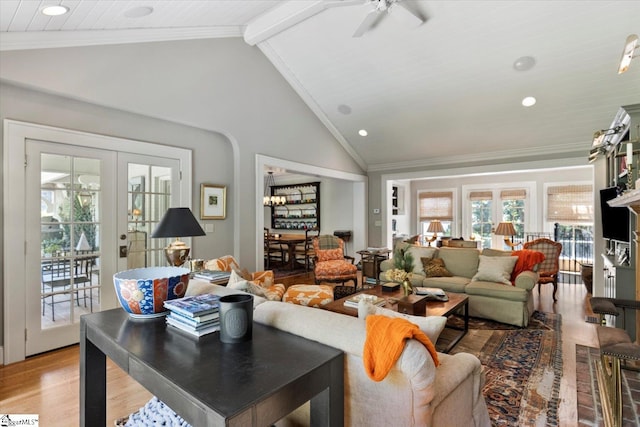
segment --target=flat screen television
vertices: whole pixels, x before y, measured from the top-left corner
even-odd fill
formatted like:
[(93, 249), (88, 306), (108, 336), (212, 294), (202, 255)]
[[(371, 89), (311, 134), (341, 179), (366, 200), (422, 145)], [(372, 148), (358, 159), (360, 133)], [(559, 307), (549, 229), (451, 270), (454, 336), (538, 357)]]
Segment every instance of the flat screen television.
[(607, 239), (625, 242), (630, 242), (629, 223), (629, 209), (626, 207), (612, 207), (606, 202), (618, 196), (618, 187), (611, 187), (600, 190), (601, 215), (602, 223), (603, 237)]

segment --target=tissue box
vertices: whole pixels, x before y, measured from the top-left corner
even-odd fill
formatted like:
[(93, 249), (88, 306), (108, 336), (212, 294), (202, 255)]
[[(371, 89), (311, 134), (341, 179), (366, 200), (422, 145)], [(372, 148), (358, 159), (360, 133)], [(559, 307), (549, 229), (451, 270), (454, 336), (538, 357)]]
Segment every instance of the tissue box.
[(398, 313), (422, 316), (426, 315), (427, 296), (412, 295), (414, 294), (400, 298), (398, 302)]

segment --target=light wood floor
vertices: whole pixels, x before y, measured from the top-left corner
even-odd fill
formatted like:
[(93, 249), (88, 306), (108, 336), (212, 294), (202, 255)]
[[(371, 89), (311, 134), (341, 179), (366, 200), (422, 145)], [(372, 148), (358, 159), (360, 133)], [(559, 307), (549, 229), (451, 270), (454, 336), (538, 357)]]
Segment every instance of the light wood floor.
[[(0, 367), (0, 413), (15, 413), (38, 414), (42, 426), (58, 426), (65, 427), (78, 425), (79, 415), (79, 349), (76, 345), (29, 358), (22, 362)], [(562, 314), (563, 364), (563, 376), (561, 384), (561, 401), (559, 413), (562, 426), (577, 426), (575, 371), (576, 367), (575, 352), (575, 344), (596, 347), (595, 326), (585, 322), (585, 316), (593, 314), (585, 310), (587, 294), (583, 284), (560, 284), (558, 291), (558, 302), (553, 304), (550, 286), (543, 286), (542, 293), (538, 298), (537, 287), (534, 291), (536, 310)], [(108, 381), (108, 398), (107, 413), (108, 425), (112, 426), (115, 419), (122, 417), (136, 410), (147, 402), (152, 395), (130, 378), (112, 362), (108, 361), (107, 377)], [(303, 281), (298, 277), (286, 280), (286, 284), (312, 282), (310, 277)]]

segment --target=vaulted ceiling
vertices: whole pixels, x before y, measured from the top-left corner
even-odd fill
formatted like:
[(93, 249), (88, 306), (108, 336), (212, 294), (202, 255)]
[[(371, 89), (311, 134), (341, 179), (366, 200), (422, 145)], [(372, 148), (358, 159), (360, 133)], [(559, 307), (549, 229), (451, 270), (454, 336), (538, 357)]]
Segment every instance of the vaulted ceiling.
[[(608, 127), (620, 106), (640, 103), (640, 59), (633, 60), (628, 72), (618, 75), (617, 69), (627, 35), (640, 32), (640, 1), (401, 1), (394, 5), (381, 0), (208, 1), (118, 0), (3, 0), (0, 4), (0, 50), (7, 50), (218, 37), (242, 37), (246, 43), (258, 46), (312, 110), (363, 169), (372, 171), (406, 167), (541, 156), (560, 156), (584, 152), (585, 164), (594, 131)], [(41, 8), (50, 3), (68, 6), (68, 14), (49, 18), (40, 13)], [(515, 69), (518, 58), (533, 57), (533, 67), (523, 71)], [(520, 104), (525, 96), (534, 96), (538, 103), (528, 108)], [(352, 37), (358, 27), (367, 30), (359, 37)], [(370, 16), (372, 25), (359, 26)], [(358, 135), (363, 128), (369, 135)]]

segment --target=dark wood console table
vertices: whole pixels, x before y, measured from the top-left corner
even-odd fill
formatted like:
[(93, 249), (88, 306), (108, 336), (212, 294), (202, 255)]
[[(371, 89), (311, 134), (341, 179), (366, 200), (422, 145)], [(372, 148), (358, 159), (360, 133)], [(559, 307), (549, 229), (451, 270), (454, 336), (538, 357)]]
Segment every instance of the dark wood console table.
[(222, 344), (216, 332), (197, 339), (167, 328), (164, 318), (139, 320), (132, 319), (120, 308), (81, 316), (80, 333), (80, 426), (103, 426), (108, 424), (106, 418), (106, 356), (112, 360), (132, 377), (194, 426), (269, 426), (294, 410), (306, 401), (311, 401), (311, 426), (342, 426), (344, 421), (344, 408), (343, 355), (342, 351), (257, 323), (253, 324), (253, 340), (239, 344)]

